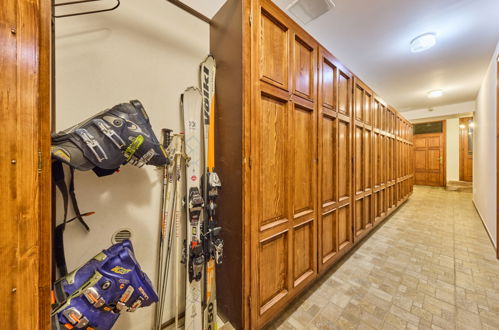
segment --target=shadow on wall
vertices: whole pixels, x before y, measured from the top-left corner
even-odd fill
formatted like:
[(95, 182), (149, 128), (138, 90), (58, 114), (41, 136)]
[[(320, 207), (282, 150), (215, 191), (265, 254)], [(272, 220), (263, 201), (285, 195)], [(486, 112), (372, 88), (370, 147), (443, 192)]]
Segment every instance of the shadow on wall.
[(102, 214), (102, 216), (112, 216), (115, 207), (124, 208), (139, 206), (144, 206), (150, 204), (151, 194), (150, 187), (153, 185), (154, 181), (159, 181), (161, 172), (157, 170), (157, 180), (149, 176), (145, 168), (138, 168), (131, 165), (124, 165), (120, 171), (109, 176), (99, 177), (91, 171), (83, 172), (75, 171), (75, 178), (76, 182), (81, 181), (79, 192), (86, 196), (91, 196), (95, 203), (108, 214)]
[[(92, 211), (97, 213), (85, 219), (90, 228), (90, 232), (86, 232), (81, 225), (75, 222), (70, 224), (66, 227), (65, 237), (66, 255), (69, 271), (85, 262), (89, 255), (94, 255), (111, 244), (111, 234), (124, 227), (141, 228), (145, 221), (156, 224), (159, 217), (159, 208), (155, 219), (141, 217), (142, 210), (151, 208), (152, 193), (156, 191), (150, 188), (161, 185), (162, 179), (162, 172), (154, 167), (147, 166), (142, 168), (138, 168), (131, 165), (125, 165), (116, 173), (109, 176), (99, 177), (91, 171), (75, 171), (75, 192), (81, 213)], [(63, 204), (59, 193), (57, 193), (57, 223), (61, 223), (63, 218)], [(74, 213), (70, 204), (68, 212), (68, 218), (73, 217)], [(68, 166), (65, 166), (66, 178), (69, 178)], [(86, 244), (78, 248), (75, 244)], [(152, 240), (156, 238), (152, 232), (147, 235), (153, 235)]]

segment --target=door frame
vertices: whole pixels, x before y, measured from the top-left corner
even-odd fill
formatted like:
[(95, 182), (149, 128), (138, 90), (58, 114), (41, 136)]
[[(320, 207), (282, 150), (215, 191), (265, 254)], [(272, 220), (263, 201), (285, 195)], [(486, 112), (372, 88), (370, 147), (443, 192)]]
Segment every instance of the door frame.
[(2, 226), (0, 237), (4, 253), (0, 259), (4, 268), (1, 289), (0, 303), (3, 307), (0, 316), (2, 323), (9, 324), (9, 328), (28, 329), (50, 329), (51, 291), (51, 161), (50, 157), (51, 99), (51, 1), (37, 0), (5, 0), (2, 4), (3, 11), (1, 43), (5, 46), (0, 53), (0, 66), (5, 79), (0, 84), (0, 94), (7, 97), (2, 98), (5, 128), (2, 136), (5, 152), (0, 163), (3, 198), (0, 219)]
[(498, 55), (496, 66), (497, 66), (496, 89), (496, 135), (497, 139), (496, 148), (496, 257), (499, 261), (499, 242), (497, 242), (499, 237), (499, 57)]
[[(429, 121), (413, 123), (413, 125), (424, 124), (438, 122), (442, 122), (442, 127), (443, 143), (443, 147), (442, 145), (443, 151), (443, 184), (441, 187), (447, 188), (447, 179), (446, 170), (447, 166), (446, 151), (446, 120), (436, 120), (430, 121), (432, 120)], [(413, 140), (415, 139), (417, 135), (426, 135), (424, 134), (413, 134)], [(435, 133), (425, 133), (428, 134), (437, 134)], [(414, 167), (414, 174), (416, 170)], [(415, 162), (415, 156), (413, 161)]]
[(462, 181), (466, 181), (464, 177), (464, 168), (466, 156), (466, 153), (464, 149), (464, 145), (463, 140), (464, 138), (462, 134), (462, 130), (463, 130), (460, 126), (464, 120), (469, 120), (469, 119), (473, 120), (473, 116), (468, 116), (470, 117), (463, 117), (459, 118), (459, 180)]

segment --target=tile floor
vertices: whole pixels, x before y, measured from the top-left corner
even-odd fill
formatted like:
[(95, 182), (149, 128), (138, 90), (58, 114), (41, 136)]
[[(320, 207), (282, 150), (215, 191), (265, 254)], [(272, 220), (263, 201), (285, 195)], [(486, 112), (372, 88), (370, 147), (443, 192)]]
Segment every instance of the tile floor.
[(441, 188), (415, 186), (414, 193), (406, 204), (395, 213), (342, 264), (327, 274), (303, 296), (290, 306), (269, 328), (274, 329), (494, 329), (499, 329), (499, 261), (496, 261), (493, 247), (471, 201), (471, 193), (447, 191)]

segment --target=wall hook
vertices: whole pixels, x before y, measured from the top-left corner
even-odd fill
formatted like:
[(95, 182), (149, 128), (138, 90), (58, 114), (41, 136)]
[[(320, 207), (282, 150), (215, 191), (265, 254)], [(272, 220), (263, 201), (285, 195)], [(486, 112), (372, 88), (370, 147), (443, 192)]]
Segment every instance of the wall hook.
[[(109, 8), (90, 11), (77, 12), (75, 13), (60, 15), (53, 15), (54, 18), (59, 18), (75, 16), (91, 14), (104, 12), (111, 11), (117, 9), (120, 5), (120, 0), (116, 0), (116, 4), (112, 7)], [(54, 12), (55, 14), (55, 7), (73, 5), (92, 2), (101, 1), (103, 0), (79, 0), (77, 1), (73, 1), (61, 3), (54, 3), (53, 7), (54, 7), (53, 13)]]

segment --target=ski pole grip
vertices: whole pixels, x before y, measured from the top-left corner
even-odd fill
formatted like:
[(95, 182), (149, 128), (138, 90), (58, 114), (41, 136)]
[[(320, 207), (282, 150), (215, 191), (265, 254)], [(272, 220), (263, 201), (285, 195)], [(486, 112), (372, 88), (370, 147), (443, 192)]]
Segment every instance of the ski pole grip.
[(163, 143), (163, 148), (165, 149), (170, 145), (172, 138), (172, 132), (174, 132), (170, 129), (162, 129)]

